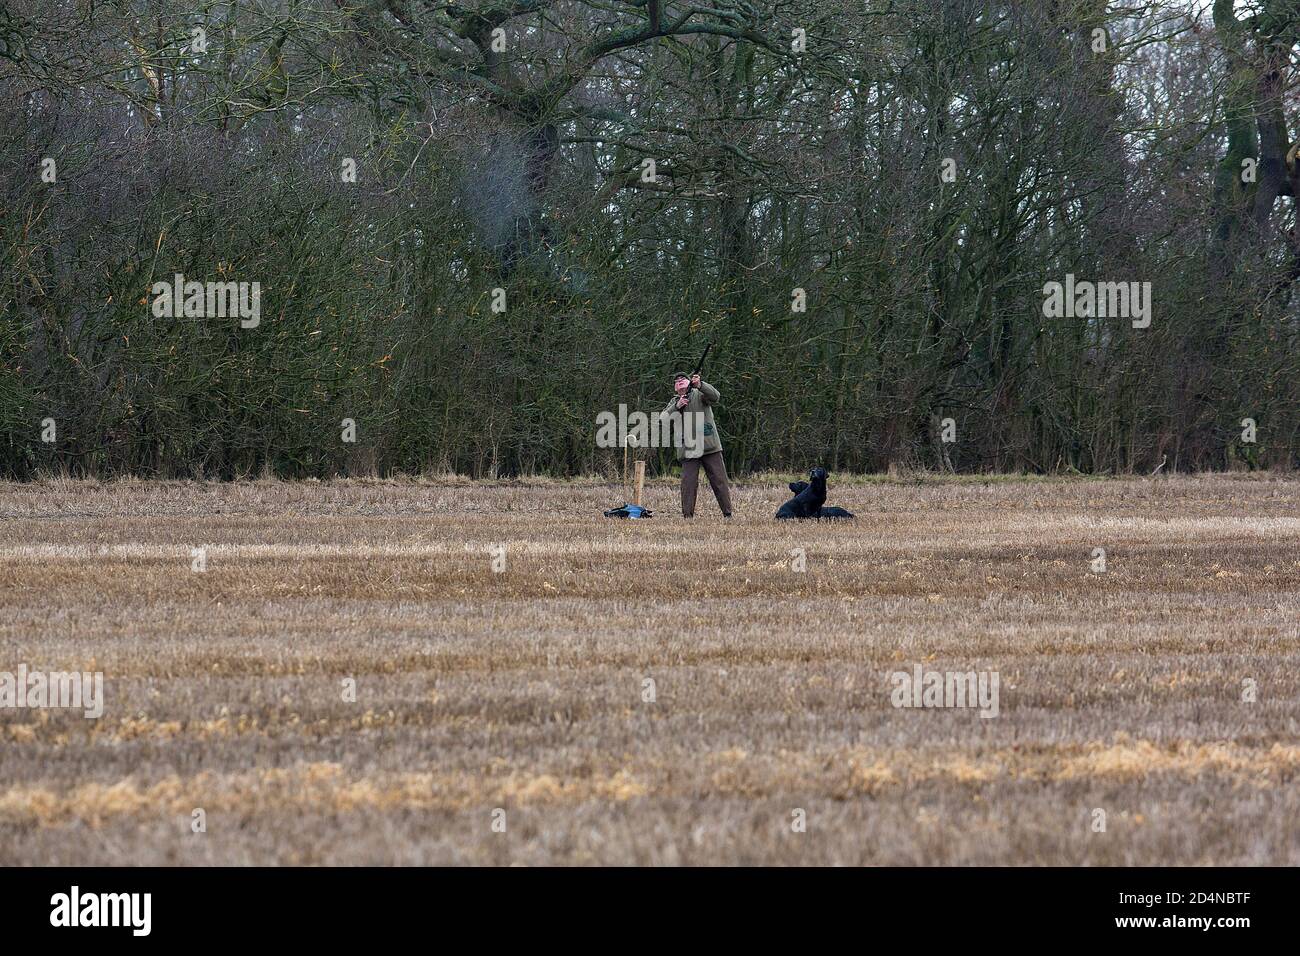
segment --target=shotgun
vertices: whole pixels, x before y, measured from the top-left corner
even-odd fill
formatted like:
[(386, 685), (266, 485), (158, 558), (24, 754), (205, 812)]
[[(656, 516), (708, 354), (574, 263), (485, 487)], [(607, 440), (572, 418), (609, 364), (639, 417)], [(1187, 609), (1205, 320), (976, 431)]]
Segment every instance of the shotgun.
[[(699, 375), (703, 367), (705, 361), (712, 347), (711, 341), (706, 347), (703, 353), (695, 366), (694, 370), (688, 378), (694, 378), (694, 376)], [(690, 387), (689, 385), (686, 394), (689, 395)]]

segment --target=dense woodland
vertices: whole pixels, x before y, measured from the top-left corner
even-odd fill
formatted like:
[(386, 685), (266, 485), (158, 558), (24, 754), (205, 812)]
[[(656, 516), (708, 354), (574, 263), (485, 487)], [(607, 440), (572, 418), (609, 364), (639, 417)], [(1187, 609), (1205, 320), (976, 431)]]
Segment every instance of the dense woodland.
[[(0, 474), (23, 478), (45, 473), (213, 477), (460, 472), (476, 476), (610, 472), (623, 456), (595, 445), (599, 411), (662, 408), (677, 372), (713, 343), (706, 375), (723, 393), (718, 417), (732, 470), (807, 468), (1111, 473), (1294, 466), (1300, 456), (1300, 238), (1296, 230), (1299, 6), (1294, 0), (1109, 3), (1101, 0), (393, 0), (0, 0)], [(192, 280), (261, 283), (261, 322), (155, 315), (150, 289), (178, 273)], [(1044, 285), (1079, 280), (1151, 283), (1151, 321), (1044, 314)], [(663, 451), (648, 454), (654, 471), (672, 463)]]

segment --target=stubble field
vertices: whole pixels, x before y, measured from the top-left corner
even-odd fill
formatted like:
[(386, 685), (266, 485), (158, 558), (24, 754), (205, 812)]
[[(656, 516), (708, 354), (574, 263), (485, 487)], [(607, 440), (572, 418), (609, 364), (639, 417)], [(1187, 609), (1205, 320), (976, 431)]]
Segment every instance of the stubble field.
[[(599, 512), (623, 500), (617, 486), (595, 484), (51, 482), (0, 486), (0, 668), (103, 671), (106, 705), (98, 721), (66, 710), (0, 709), (0, 864), (549, 864), (1300, 864), (1300, 480), (1223, 476), (1102, 481), (998, 480), (832, 482), (832, 501), (859, 514), (853, 525), (773, 522), (784, 479), (757, 479), (736, 488), (737, 518), (724, 524), (705, 485), (693, 523), (674, 515), (675, 483), (650, 485), (651, 521), (606, 521)], [(894, 708), (890, 673), (924, 670), (996, 672), (1001, 685), (996, 718), (965, 709)], [(205, 548), (206, 572), (192, 571), (192, 548)], [(1106, 549), (1106, 571), (1094, 571), (1094, 548)]]

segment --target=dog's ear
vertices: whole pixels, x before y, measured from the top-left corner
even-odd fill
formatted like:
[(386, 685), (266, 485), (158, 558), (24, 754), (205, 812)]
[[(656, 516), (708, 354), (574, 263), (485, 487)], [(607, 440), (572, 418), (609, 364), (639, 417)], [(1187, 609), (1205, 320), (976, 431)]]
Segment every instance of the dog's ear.
[(789, 488), (791, 492), (797, 495), (809, 487), (808, 483), (801, 481), (797, 481), (789, 484)]

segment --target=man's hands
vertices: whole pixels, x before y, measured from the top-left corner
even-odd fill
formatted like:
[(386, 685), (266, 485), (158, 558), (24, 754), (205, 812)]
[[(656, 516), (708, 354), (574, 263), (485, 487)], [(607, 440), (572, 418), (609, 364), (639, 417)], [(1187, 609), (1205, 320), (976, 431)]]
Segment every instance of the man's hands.
[(686, 395), (680, 395), (677, 401), (677, 407), (679, 410), (683, 409), (689, 405), (689, 397)]
[(690, 380), (691, 387), (699, 388), (701, 384), (701, 378), (699, 374), (693, 374)]

